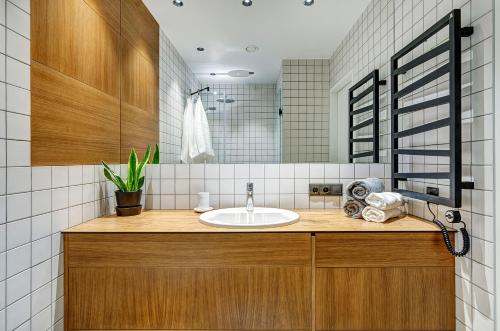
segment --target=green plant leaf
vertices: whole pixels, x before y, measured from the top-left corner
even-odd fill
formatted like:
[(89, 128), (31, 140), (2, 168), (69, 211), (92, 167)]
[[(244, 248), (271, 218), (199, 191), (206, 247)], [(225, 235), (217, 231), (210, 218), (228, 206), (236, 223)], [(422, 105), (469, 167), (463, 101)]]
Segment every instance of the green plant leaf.
[(143, 176), (141, 177), (140, 177), (138, 181), (137, 190), (141, 189), (144, 184), (145, 177)]
[(129, 157), (128, 166), (128, 170), (127, 187), (129, 192), (135, 192), (136, 190), (137, 176), (136, 171), (137, 173), (137, 155), (134, 148), (132, 146), (131, 151)]
[[(135, 182), (138, 184), (138, 181), (144, 167), (148, 161), (150, 156), (151, 150), (151, 148), (149, 144), (148, 146), (145, 155), (143, 159), (138, 166), (136, 172), (137, 181)], [(136, 190), (137, 190), (141, 187), (138, 185), (137, 186)]]
[(153, 156), (153, 158), (151, 162), (153, 164), (159, 164), (160, 162), (160, 153), (158, 144), (156, 144), (155, 150)]
[(127, 187), (121, 177), (114, 173), (114, 172), (103, 160), (102, 163), (104, 167), (104, 174), (106, 178), (114, 183), (120, 191), (124, 191), (124, 193), (127, 189)]

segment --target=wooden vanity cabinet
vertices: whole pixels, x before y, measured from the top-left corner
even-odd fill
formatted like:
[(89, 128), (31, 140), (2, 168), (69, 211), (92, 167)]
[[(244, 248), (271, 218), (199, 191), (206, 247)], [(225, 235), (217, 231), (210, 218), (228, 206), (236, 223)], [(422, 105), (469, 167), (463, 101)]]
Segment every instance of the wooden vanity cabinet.
[(413, 232), (249, 233), (73, 233), (65, 233), (65, 330), (360, 330), (420, 330), (455, 330), (454, 258), (446, 251), (440, 232)]
[(311, 235), (298, 233), (263, 234), (81, 234), (65, 234), (66, 310), (66, 330), (291, 330), (311, 330), (312, 326), (312, 254)]
[(440, 232), (410, 233), (361, 233), (322, 233), (316, 235), (316, 251), (315, 324), (316, 330), (437, 330), (455, 330), (455, 293), (454, 258), (446, 251)]

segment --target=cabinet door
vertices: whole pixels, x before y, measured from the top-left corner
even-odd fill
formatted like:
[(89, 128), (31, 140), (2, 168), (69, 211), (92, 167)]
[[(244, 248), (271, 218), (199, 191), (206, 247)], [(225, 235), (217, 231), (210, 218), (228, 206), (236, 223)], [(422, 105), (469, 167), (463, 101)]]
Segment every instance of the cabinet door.
[(399, 267), (395, 268), (319, 268), (316, 272), (316, 330), (455, 330), (455, 322), (454, 271), (452, 267), (438, 268)]
[(441, 233), (394, 233), (316, 234), (316, 286), (315, 290), (316, 314), (316, 330), (400, 330), (455, 330), (455, 292), (454, 259), (446, 250), (442, 242)]
[(311, 239), (309, 234), (279, 234), (167, 235), (163, 234), (149, 235), (134, 234), (122, 235), (69, 235), (66, 240), (68, 321), (70, 330), (170, 330), (174, 329), (209, 330), (312, 330)]

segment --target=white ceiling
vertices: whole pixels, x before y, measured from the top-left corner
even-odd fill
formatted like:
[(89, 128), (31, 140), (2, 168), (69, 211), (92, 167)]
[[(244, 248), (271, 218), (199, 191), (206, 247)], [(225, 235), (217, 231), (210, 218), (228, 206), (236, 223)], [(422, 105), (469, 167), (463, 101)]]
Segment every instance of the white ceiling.
[[(243, 7), (240, 0), (184, 0), (184, 6), (179, 8), (174, 6), (171, 0), (143, 0), (164, 31), (201, 82), (208, 83), (230, 82), (235, 83), (273, 83), (278, 79), (282, 59), (298, 59), (329, 58), (367, 5), (370, 0), (316, 0), (313, 6), (307, 7), (303, 5), (303, 0), (253, 0), (253, 7)], [(243, 69), (256, 72), (250, 78), (233, 78), (226, 76), (209, 76), (210, 72), (226, 72), (235, 69)], [(249, 45), (257, 45), (260, 49), (255, 53), (247, 53), (244, 48)], [(198, 46), (206, 48), (204, 52), (195, 51)]]

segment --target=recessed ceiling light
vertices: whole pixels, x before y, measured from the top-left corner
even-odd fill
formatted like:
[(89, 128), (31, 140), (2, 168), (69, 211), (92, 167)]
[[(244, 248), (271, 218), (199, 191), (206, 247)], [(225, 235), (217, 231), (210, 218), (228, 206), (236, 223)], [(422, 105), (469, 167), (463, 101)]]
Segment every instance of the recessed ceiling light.
[(242, 2), (243, 6), (244, 6), (248, 7), (252, 5), (253, 1), (251, 0), (243, 0)]
[(259, 47), (255, 45), (250, 45), (246, 47), (245, 50), (250, 53), (253, 53), (258, 51), (259, 49)]
[(304, 5), (306, 6), (310, 6), (314, 4), (314, 0), (304, 0)]
[(203, 47), (197, 47), (197, 51), (202, 52), (206, 49)]
[(177, 6), (178, 7), (182, 7), (183, 5), (183, 1), (181, 0), (173, 0), (173, 5)]

